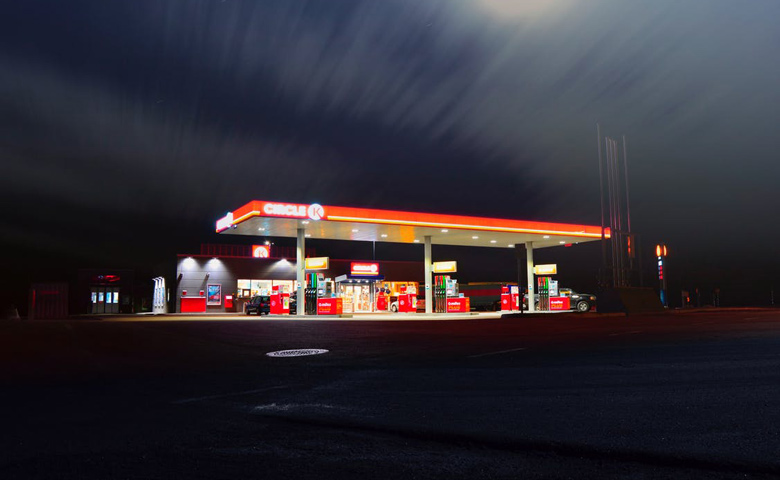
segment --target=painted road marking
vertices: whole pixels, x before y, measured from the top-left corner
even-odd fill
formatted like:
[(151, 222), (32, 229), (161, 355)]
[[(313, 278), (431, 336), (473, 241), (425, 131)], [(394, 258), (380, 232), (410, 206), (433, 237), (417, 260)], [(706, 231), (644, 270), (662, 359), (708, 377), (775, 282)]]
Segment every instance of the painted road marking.
[(613, 336), (628, 335), (641, 333), (644, 331), (633, 331), (629, 332), (626, 332), (609, 334), (609, 336)]
[(527, 348), (515, 348), (517, 349), (512, 349), (486, 353), (474, 355), (469, 356), (468, 358), (475, 358), (493, 355), (495, 355), (512, 352), (525, 350)]
[(195, 397), (179, 400), (172, 402), (174, 404), (183, 404), (201, 401), (208, 400), (238, 396), (260, 393), (273, 390), (288, 388), (285, 384), (281, 386), (277, 386), (237, 392), (222, 394), (211, 395), (207, 396)]
[(295, 357), (315, 355), (324, 354), (330, 351), (326, 349), (295, 349), (293, 350), (286, 350), (270, 352), (266, 353), (267, 356), (272, 357)]

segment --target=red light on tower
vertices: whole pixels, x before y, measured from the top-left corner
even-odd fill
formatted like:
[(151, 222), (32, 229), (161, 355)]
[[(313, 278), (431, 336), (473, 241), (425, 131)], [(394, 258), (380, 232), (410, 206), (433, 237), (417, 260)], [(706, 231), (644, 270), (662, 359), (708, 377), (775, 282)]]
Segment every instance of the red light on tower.
[(662, 257), (662, 252), (661, 245), (656, 245), (656, 256), (660, 257), (661, 255)]
[(666, 245), (663, 245), (663, 255), (664, 257), (667, 256), (667, 249)]

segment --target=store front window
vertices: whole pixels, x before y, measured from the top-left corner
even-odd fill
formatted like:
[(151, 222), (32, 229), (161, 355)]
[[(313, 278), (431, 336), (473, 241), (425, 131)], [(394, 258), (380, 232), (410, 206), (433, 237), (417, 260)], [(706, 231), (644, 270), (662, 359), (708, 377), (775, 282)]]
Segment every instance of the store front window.
[(248, 299), (256, 295), (271, 295), (274, 286), (279, 286), (281, 293), (291, 293), (295, 291), (297, 282), (290, 280), (275, 280), (253, 279), (238, 279), (236, 294), (238, 299)]

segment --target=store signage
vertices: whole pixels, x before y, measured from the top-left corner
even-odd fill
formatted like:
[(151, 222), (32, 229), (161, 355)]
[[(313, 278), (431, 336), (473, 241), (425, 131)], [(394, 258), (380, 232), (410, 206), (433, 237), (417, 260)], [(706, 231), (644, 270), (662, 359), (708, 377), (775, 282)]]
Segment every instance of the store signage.
[(448, 298), (446, 301), (446, 311), (449, 313), (464, 313), (469, 312), (470, 308), (470, 299), (466, 297), (460, 298)]
[(552, 275), (557, 274), (557, 264), (545, 264), (541, 265), (534, 265), (534, 274), (539, 275)]
[(305, 259), (305, 270), (327, 270), (329, 267), (329, 257), (311, 257)]
[(270, 245), (252, 245), (252, 256), (255, 258), (270, 258)]
[(457, 261), (443, 261), (441, 262), (434, 262), (432, 265), (432, 269), (433, 273), (453, 273), (457, 272)]
[(317, 315), (338, 315), (342, 314), (343, 310), (343, 298), (319, 298), (317, 301)]
[(371, 276), (378, 275), (379, 271), (379, 263), (364, 263), (352, 262), (350, 271), (352, 275), (364, 275)]
[(216, 229), (218, 232), (225, 229), (230, 228), (233, 222), (233, 213), (229, 211), (226, 216), (218, 220), (216, 224)]
[(318, 204), (312, 204), (308, 205), (300, 204), (292, 204), (272, 203), (268, 202), (263, 205), (262, 210), (265, 215), (272, 216), (299, 218), (308, 218), (312, 220), (319, 220), (326, 217), (324, 207)]
[(557, 298), (550, 297), (549, 300), (550, 310), (570, 310), (570, 297), (555, 297)]

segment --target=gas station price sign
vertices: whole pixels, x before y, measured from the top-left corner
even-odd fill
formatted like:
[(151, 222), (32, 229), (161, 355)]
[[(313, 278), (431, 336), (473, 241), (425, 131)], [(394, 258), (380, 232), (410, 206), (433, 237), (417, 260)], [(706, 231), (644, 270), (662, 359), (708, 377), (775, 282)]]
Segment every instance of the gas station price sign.
[(453, 273), (457, 272), (457, 261), (442, 261), (440, 262), (434, 262), (432, 265), (432, 273)]
[(329, 257), (309, 257), (304, 260), (305, 266), (305, 270), (327, 270), (329, 267)]

